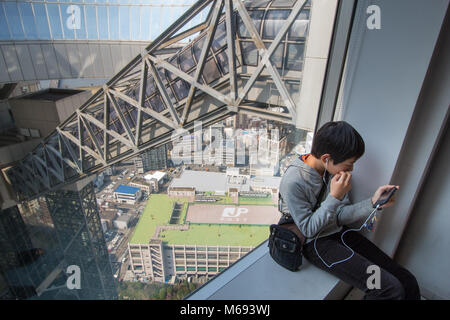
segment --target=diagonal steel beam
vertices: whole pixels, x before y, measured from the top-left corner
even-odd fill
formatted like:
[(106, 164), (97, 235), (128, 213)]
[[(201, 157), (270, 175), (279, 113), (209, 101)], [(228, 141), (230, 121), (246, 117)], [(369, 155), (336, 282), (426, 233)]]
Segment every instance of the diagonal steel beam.
[(180, 78), (193, 85), (198, 89), (227, 105), (232, 105), (232, 100), (218, 91), (209, 86), (201, 84), (198, 82), (191, 76), (175, 67), (171, 64), (166, 61), (156, 57), (149, 55), (148, 54), (148, 58), (155, 63), (155, 65), (159, 66), (171, 72), (180, 77)]
[(202, 23), (189, 29), (183, 32), (172, 37), (168, 40), (159, 46), (159, 50), (167, 47), (171, 45), (172, 44), (176, 43), (181, 40), (186, 38), (198, 32), (200, 32), (207, 28), (207, 23)]
[(102, 159), (102, 163), (106, 166), (106, 162), (104, 156), (102, 148), (90, 125), (89, 122), (84, 119), (81, 115), (81, 111), (77, 110), (77, 114), (78, 114), (84, 126), (87, 130), (89, 136), (93, 142), (96, 149), (99, 155), (100, 155)]
[(165, 103), (168, 108), (173, 120), (176, 124), (178, 127), (180, 124), (180, 120), (172, 102), (166, 89), (161, 79), (159, 72), (152, 62), (146, 59), (149, 68), (161, 95), (162, 96)]
[[(109, 94), (114, 92), (112, 90), (108, 89), (107, 91), (105, 90), (107, 97), (114, 109), (118, 118), (122, 125), (130, 141), (134, 142), (135, 140), (132, 131), (121, 110), (115, 99), (115, 98)], [(127, 96), (120, 93), (122, 95), (118, 95), (121, 99), (125, 100), (124, 97), (128, 97)], [(115, 94), (117, 92), (115, 91), (114, 91)]]
[[(79, 140), (70, 133), (57, 128), (60, 134), (61, 134), (76, 144), (80, 149), (80, 154), (81, 154), (83, 150), (100, 162), (103, 163), (103, 158), (98, 154), (90, 148), (88, 146), (82, 145), (79, 144)], [(84, 165), (80, 168), (83, 170), (84, 169)], [(85, 172), (83, 171), (82, 171), (83, 173)]]
[[(57, 150), (52, 146), (50, 145), (46, 145), (47, 152), (48, 151), (52, 151), (52, 153), (58, 157), (61, 161), (60, 168), (61, 166), (61, 175), (63, 178), (64, 180), (64, 167), (63, 162), (65, 162), (76, 171), (79, 169), (75, 163), (65, 157), (62, 156), (62, 152), (61, 152)], [(61, 143), (65, 143), (63, 142), (62, 141), (58, 134), (59, 142)]]
[(103, 108), (103, 112), (104, 120), (103, 118), (104, 142), (104, 149), (103, 151), (105, 160), (107, 161), (108, 160), (109, 150), (109, 136), (107, 133), (108, 127), (109, 129), (110, 113), (110, 104), (109, 100), (106, 95), (103, 95), (103, 104), (104, 104)]
[(88, 114), (82, 113), (79, 114), (86, 120), (90, 122), (91, 122), (104, 131), (104, 134), (110, 135), (128, 147), (132, 149), (135, 149), (135, 145), (130, 141), (119, 134), (113, 130), (107, 129), (106, 128), (102, 122), (98, 120), (94, 117)]
[[(198, 82), (201, 75), (202, 75), (204, 67), (214, 36), (223, 6), (224, 5), (223, 0), (220, 0), (215, 3), (214, 9), (209, 27), (207, 33), (205, 41), (203, 45), (199, 60), (196, 69), (194, 77), (194, 81)], [(186, 122), (188, 114), (189, 114), (196, 88), (192, 83), (191, 85), (182, 115), (181, 122), (183, 124)]]
[(285, 35), (306, 3), (306, 0), (300, 0), (296, 2), (286, 21), (268, 49), (267, 50), (243, 3), (239, 0), (233, 0), (237, 8), (239, 14), (246, 27), (250, 33), (255, 44), (258, 49), (262, 54), (261, 61), (239, 96), (238, 100), (238, 104), (240, 104), (247, 94), (250, 89), (253, 85), (265, 66), (266, 66), (275, 83), (275, 84), (294, 119), (296, 118), (296, 106), (282, 80), (276, 68), (271, 63), (270, 58)]
[(108, 89), (108, 93), (110, 93), (120, 98), (133, 106), (139, 110), (146, 113), (152, 117), (156, 120), (169, 127), (175, 129), (179, 128), (178, 127), (172, 120), (168, 118), (149, 108), (142, 108), (137, 101), (127, 96), (121, 92), (112, 89)]
[(76, 165), (76, 170), (79, 174), (83, 174), (83, 172), (82, 167), (80, 163), (80, 159), (77, 157), (75, 152), (72, 147), (68, 141), (66, 141), (67, 138), (62, 133), (62, 129), (58, 127), (56, 129), (58, 133), (60, 140), (64, 144), (72, 159), (74, 164)]
[(236, 100), (238, 92), (237, 91), (237, 82), (236, 61), (235, 40), (236, 28), (233, 17), (233, 5), (232, 0), (225, 0), (226, 17), (225, 20), (226, 26), (227, 48), (228, 62), (228, 66), (230, 77), (230, 98), (234, 101), (233, 105), (237, 106)]
[(146, 95), (147, 80), (148, 72), (148, 66), (143, 56), (143, 61), (141, 71), (140, 83), (139, 94), (139, 102), (138, 100), (139, 105), (137, 119), (135, 135), (135, 145), (138, 146), (140, 142), (141, 137), (142, 125), (142, 108), (144, 108), (144, 104)]

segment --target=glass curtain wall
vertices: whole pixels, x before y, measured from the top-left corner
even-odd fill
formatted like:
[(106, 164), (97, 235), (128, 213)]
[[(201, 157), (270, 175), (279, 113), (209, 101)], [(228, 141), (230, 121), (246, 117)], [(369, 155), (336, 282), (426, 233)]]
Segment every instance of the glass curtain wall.
[(149, 42), (157, 37), (193, 4), (196, 0), (77, 0), (43, 1), (39, 0), (27, 1), (11, 1), (7, 0), (0, 2), (0, 40), (108, 40), (141, 41)]

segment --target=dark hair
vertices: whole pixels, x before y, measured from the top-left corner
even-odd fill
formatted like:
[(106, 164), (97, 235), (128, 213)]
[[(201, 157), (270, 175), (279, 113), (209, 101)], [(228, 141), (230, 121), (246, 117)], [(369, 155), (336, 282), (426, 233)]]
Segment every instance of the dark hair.
[(314, 157), (319, 158), (324, 154), (329, 153), (334, 164), (338, 164), (348, 159), (355, 157), (358, 159), (365, 153), (365, 144), (361, 136), (351, 125), (344, 121), (337, 121), (335, 122), (329, 122), (324, 124), (316, 133), (313, 139), (311, 153)]

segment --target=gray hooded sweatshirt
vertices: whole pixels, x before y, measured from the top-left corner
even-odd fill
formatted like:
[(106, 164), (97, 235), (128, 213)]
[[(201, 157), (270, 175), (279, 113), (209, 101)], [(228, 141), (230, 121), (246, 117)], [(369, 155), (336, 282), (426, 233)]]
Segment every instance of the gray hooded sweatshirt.
[[(355, 204), (351, 204), (347, 193), (341, 201), (329, 194), (331, 177), (330, 178), (322, 201), (318, 198), (323, 182), (323, 178), (316, 170), (305, 163), (300, 158), (296, 158), (289, 166), (282, 177), (280, 184), (280, 209), (282, 213), (287, 213), (291, 215), (295, 223), (306, 238), (306, 243), (313, 241), (317, 234), (320, 232), (320, 237), (326, 236), (341, 231), (343, 225), (351, 224), (362, 219), (366, 219), (373, 210), (371, 198), (362, 201)], [(313, 213), (312, 210), (317, 201), (321, 201), (320, 207)]]

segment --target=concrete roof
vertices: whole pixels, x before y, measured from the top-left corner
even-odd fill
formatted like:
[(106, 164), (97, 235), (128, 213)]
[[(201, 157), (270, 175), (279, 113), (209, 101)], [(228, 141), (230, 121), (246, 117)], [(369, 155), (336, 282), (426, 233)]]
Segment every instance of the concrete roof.
[(251, 186), (273, 188), (279, 188), (281, 177), (260, 176), (247, 179), (246, 184), (231, 183), (227, 183), (228, 179), (226, 173), (200, 171), (188, 170), (184, 170), (180, 177), (172, 180), (170, 187), (175, 187), (179, 188), (186, 187), (194, 187), (198, 192), (219, 191), (227, 192), (229, 188), (235, 188), (241, 191), (249, 191)]
[(226, 192), (227, 190), (226, 176), (224, 173), (212, 172), (198, 171), (188, 170), (184, 170), (180, 177), (172, 179), (171, 187), (195, 187), (197, 191), (201, 192), (212, 191), (221, 191)]
[(148, 174), (144, 176), (145, 181), (146, 180), (150, 180), (154, 178), (158, 180), (158, 182), (164, 177), (165, 177), (167, 173), (159, 171), (156, 171), (156, 172), (152, 174)]

